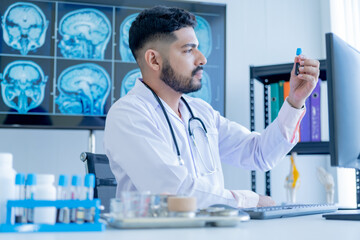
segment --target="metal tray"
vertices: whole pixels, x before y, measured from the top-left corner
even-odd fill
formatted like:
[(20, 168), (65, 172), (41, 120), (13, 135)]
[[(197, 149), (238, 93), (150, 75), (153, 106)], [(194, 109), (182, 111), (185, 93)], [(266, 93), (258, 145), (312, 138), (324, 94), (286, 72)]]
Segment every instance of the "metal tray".
[(110, 215), (103, 216), (108, 223), (108, 225), (114, 228), (125, 229), (150, 228), (187, 228), (212, 227), (233, 227), (237, 226), (240, 222), (244, 222), (249, 221), (250, 217), (247, 213), (241, 213), (237, 216), (225, 216), (227, 217), (219, 216), (200, 216), (191, 218), (179, 217), (170, 217), (154, 218), (150, 217), (146, 218), (125, 218), (115, 219), (110, 217)]

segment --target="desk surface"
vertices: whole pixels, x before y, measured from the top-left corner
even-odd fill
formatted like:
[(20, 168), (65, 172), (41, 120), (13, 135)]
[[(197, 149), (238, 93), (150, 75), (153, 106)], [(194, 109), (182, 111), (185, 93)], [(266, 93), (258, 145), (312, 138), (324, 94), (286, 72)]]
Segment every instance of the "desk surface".
[(82, 240), (128, 240), (135, 239), (158, 240), (162, 239), (179, 240), (194, 239), (199, 240), (203, 239), (208, 240), (255, 239), (265, 240), (270, 239), (302, 240), (309, 239), (338, 239), (343, 240), (360, 239), (360, 221), (354, 221), (326, 220), (320, 215), (313, 215), (309, 216), (267, 220), (251, 220), (250, 222), (240, 223), (237, 227), (231, 228), (220, 228), (212, 227), (188, 229), (153, 229), (125, 230), (113, 229), (109, 228), (103, 232), (81, 232), (59, 233), (28, 233), (22, 234), (16, 233), (6, 234), (0, 233), (0, 240), (18, 240), (22, 239), (31, 240), (67, 240), (71, 239)]

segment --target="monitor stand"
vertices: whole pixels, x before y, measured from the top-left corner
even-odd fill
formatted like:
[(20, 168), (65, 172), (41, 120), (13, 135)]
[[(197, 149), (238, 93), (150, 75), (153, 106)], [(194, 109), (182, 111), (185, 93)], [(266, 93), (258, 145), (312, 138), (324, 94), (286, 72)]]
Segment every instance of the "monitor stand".
[(340, 210), (334, 213), (331, 213), (322, 215), (325, 219), (330, 220), (351, 220), (360, 221), (360, 209), (355, 209), (357, 210), (352, 209), (350, 210)]

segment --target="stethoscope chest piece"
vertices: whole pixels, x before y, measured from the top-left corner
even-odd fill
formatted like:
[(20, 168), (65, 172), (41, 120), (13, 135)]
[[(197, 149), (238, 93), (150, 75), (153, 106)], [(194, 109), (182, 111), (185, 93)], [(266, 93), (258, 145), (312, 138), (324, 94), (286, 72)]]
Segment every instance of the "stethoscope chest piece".
[(178, 157), (178, 161), (180, 166), (184, 166), (185, 164), (184, 160), (179, 156)]

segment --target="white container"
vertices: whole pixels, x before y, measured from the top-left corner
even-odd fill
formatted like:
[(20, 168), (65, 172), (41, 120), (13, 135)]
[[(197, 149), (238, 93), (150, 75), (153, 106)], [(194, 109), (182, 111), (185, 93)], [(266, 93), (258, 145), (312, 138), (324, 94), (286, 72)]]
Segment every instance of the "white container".
[[(36, 177), (37, 183), (34, 189), (34, 200), (56, 200), (56, 189), (54, 185), (55, 177), (54, 175), (48, 174), (37, 174)], [(54, 207), (39, 207), (34, 209), (34, 223), (39, 224), (55, 224), (56, 220), (56, 208)]]
[[(6, 210), (7, 201), (10, 200), (15, 200), (15, 177), (16, 173), (12, 165), (13, 161), (13, 157), (11, 153), (0, 153), (0, 224), (2, 224), (6, 222), (6, 218), (7, 214)], [(12, 218), (12, 224), (14, 220), (12, 216)]]

